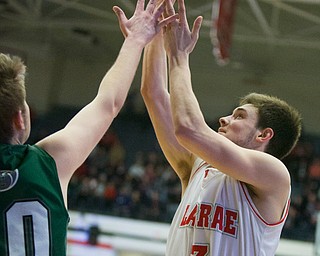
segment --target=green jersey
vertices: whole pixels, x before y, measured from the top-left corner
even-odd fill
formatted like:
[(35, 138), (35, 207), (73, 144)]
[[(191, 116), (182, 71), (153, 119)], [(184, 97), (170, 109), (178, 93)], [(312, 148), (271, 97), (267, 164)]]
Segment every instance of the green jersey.
[(66, 243), (67, 227), (69, 220), (69, 216), (65, 206), (58, 176), (55, 162), (51, 156), (39, 147), (28, 145), (6, 145), (0, 144), (0, 208), (1, 212), (0, 225), (0, 255), (7, 256), (62, 256), (66, 255)]

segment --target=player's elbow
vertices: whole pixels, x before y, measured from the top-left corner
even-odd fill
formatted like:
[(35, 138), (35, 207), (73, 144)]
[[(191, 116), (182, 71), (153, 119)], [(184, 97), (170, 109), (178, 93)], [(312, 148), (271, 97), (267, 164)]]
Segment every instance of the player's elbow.
[(143, 98), (144, 99), (148, 97), (150, 97), (150, 89), (149, 91), (148, 86), (143, 83), (142, 84), (140, 88), (140, 93)]
[(188, 144), (188, 140), (190, 139), (192, 132), (192, 131), (188, 125), (179, 123), (181, 124), (179, 124), (174, 126), (174, 133), (176, 138), (180, 145), (184, 146), (184, 145)]
[(123, 107), (124, 105), (124, 100), (116, 100), (113, 105), (112, 108), (112, 112), (114, 117), (116, 117), (119, 113)]
[(187, 149), (191, 147), (193, 147), (194, 143), (204, 136), (204, 132), (207, 131), (205, 122), (203, 122), (200, 120), (193, 120), (184, 118), (180, 119), (179, 118), (174, 120), (174, 133), (176, 138), (180, 145), (181, 145)]
[(117, 99), (117, 98), (112, 101), (103, 101), (101, 105), (104, 113), (109, 113), (109, 116), (112, 116), (114, 118), (118, 115), (124, 105), (124, 102), (126, 102), (122, 99)]
[(154, 100), (159, 98), (159, 95), (161, 95), (161, 90), (155, 86), (152, 82), (143, 81), (141, 84), (140, 91), (140, 93), (144, 100), (145, 99), (152, 99)]

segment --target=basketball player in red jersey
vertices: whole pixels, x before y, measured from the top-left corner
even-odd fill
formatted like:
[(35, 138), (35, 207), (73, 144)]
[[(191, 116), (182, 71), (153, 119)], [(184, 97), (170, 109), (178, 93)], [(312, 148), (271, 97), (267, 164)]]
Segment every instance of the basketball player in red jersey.
[[(274, 255), (278, 245), (282, 228), (288, 213), (291, 189), (289, 172), (281, 161), (294, 147), (301, 133), (301, 118), (299, 113), (284, 101), (272, 96), (255, 93), (249, 94), (242, 98), (239, 105), (230, 115), (220, 118), (220, 128), (215, 132), (206, 123), (198, 102), (192, 88), (189, 56), (198, 40), (202, 17), (197, 17), (190, 32), (186, 16), (184, 0), (178, 0), (179, 8), (179, 19), (166, 27), (164, 33), (157, 36), (146, 48), (144, 54), (141, 92), (156, 133), (160, 145), (167, 159), (181, 180), (182, 188), (182, 199), (173, 219), (168, 238), (166, 256), (205, 255), (228, 256), (251, 256)], [(166, 15), (171, 15), (174, 11), (172, 4), (169, 4)], [(166, 53), (168, 58), (168, 67), (170, 91), (167, 85), (167, 73)]]

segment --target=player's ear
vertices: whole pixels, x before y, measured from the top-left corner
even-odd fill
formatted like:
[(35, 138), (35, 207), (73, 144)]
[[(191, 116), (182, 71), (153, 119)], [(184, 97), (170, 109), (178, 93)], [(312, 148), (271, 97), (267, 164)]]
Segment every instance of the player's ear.
[(25, 128), (25, 122), (23, 116), (22, 110), (20, 110), (14, 115), (13, 120), (13, 124), (16, 130), (24, 130)]
[(262, 130), (261, 130), (258, 135), (257, 138), (260, 142), (266, 142), (270, 140), (274, 136), (274, 132), (272, 128), (266, 128)]

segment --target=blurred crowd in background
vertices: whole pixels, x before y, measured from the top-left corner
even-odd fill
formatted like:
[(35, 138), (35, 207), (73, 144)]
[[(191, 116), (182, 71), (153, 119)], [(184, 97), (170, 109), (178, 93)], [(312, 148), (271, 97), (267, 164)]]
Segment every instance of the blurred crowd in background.
[[(180, 181), (162, 154), (153, 131), (148, 115), (144, 112), (134, 112), (129, 105), (116, 119), (109, 130), (91, 154), (74, 175), (70, 183), (68, 194), (69, 209), (79, 211), (96, 213), (122, 217), (170, 223), (176, 209), (180, 201), (181, 193)], [(292, 176), (292, 194), (289, 214), (282, 234), (283, 238), (308, 241), (314, 241), (318, 214), (320, 210), (320, 138), (313, 135), (303, 134), (298, 144), (290, 155), (284, 161)], [(63, 126), (65, 121), (77, 111), (59, 107), (53, 110), (43, 118), (33, 118), (34, 129), (29, 144)], [(212, 122), (212, 126), (214, 129), (218, 122)]]

